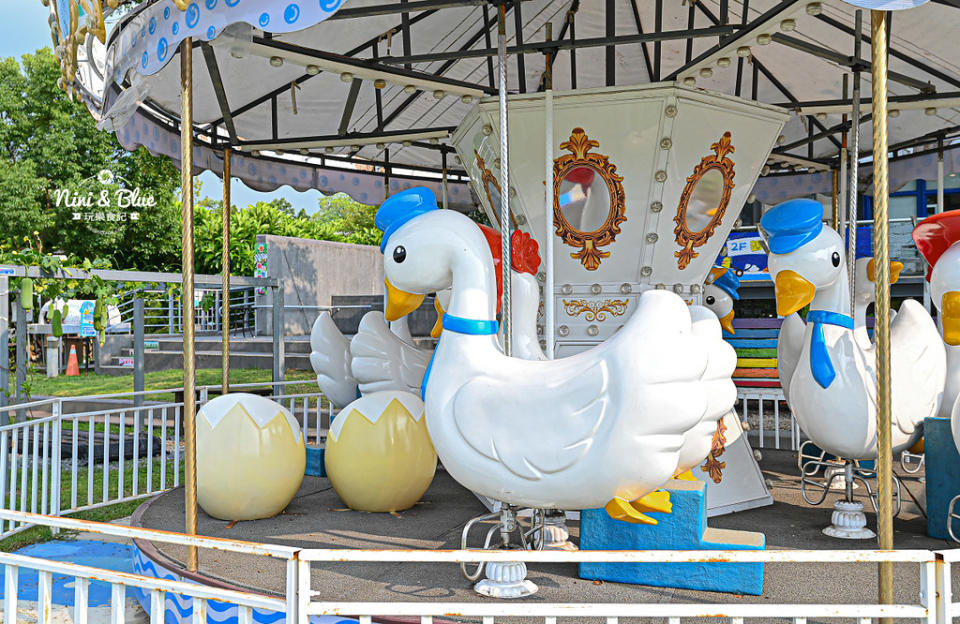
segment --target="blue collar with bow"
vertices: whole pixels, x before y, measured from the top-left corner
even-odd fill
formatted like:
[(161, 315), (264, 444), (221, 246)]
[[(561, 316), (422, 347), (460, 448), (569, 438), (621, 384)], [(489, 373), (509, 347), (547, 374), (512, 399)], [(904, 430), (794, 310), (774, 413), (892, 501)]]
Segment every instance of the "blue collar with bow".
[(852, 317), (839, 313), (820, 310), (809, 311), (806, 317), (806, 322), (813, 324), (811, 335), (810, 352), (810, 362), (811, 372), (814, 378), (821, 387), (828, 388), (837, 375), (831, 360), (825, 341), (823, 325), (828, 324), (842, 327), (853, 330), (854, 324)]

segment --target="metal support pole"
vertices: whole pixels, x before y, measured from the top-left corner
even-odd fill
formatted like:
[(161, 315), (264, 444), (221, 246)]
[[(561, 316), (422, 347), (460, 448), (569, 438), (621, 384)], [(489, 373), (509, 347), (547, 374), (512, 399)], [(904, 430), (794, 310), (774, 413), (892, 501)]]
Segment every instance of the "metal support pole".
[[(855, 303), (855, 270), (857, 227), (859, 143), (860, 133), (860, 110), (861, 88), (860, 69), (855, 69), (853, 79), (853, 102), (851, 136), (849, 152), (849, 162), (850, 180), (848, 188), (848, 211), (849, 241), (847, 253), (847, 266), (849, 278), (850, 300), (850, 315), (853, 316)], [(862, 38), (862, 10), (857, 9), (855, 19), (854, 58), (858, 63), (860, 59)]]
[(498, 8), (499, 119), (500, 123), (500, 166), (501, 206), (500, 222), (502, 254), (502, 287), (501, 322), (503, 330), (503, 343), (504, 355), (512, 356), (511, 293), (511, 237), (509, 163), (508, 126), (506, 32), (505, 4), (500, 4)]
[[(144, 301), (138, 294), (133, 300), (133, 342), (134, 364), (134, 393), (144, 392), (145, 388), (145, 344), (145, 333), (144, 320), (145, 316)], [(134, 407), (141, 407), (144, 400), (143, 394), (134, 394)], [(147, 424), (146, 416), (144, 411), (139, 411), (138, 416), (143, 426)]]
[[(183, 373), (184, 403), (182, 413), (185, 449), (185, 533), (195, 535), (198, 529), (195, 430), (196, 397), (195, 392), (194, 285), (193, 178), (193, 120), (192, 37), (187, 37), (180, 45), (181, 68), (180, 77), (181, 102), (181, 170), (182, 222), (182, 286), (181, 295), (183, 350)], [(196, 571), (198, 567), (198, 551), (196, 546), (188, 546), (186, 563), (188, 571)]]
[[(9, 306), (9, 280), (7, 276), (0, 276), (0, 407), (8, 406), (9, 378), (9, 318), (8, 314)], [(9, 413), (5, 411), (0, 414), (0, 425), (9, 425)]]
[(447, 155), (446, 151), (442, 151), (442, 207), (447, 210), (448, 206), (448, 193), (447, 180), (448, 176), (447, 163)]
[[(554, 246), (553, 248), (555, 227), (554, 210), (554, 189), (553, 124), (554, 120), (552, 82), (552, 75), (550, 71), (550, 58), (548, 54), (546, 67), (548, 68), (545, 77), (545, 179), (545, 226), (543, 243), (546, 251), (544, 290), (545, 342), (545, 353), (548, 359), (555, 358), (555, 299)], [(547, 23), (547, 39), (551, 40), (552, 28)]]
[(231, 148), (224, 148), (222, 219), (222, 282), (221, 305), (222, 357), (222, 394), (227, 394), (229, 390), (230, 344), (230, 227), (231, 205)]
[(832, 224), (836, 232), (840, 232), (839, 213), (839, 173), (837, 169), (832, 169)]
[[(890, 307), (888, 221), (889, 182), (888, 177), (887, 94), (887, 58), (886, 11), (871, 10), (872, 94), (874, 190), (874, 216), (873, 239), (875, 266), (876, 321), (875, 332), (876, 356), (878, 455), (878, 536), (880, 549), (893, 550), (893, 519), (891, 423), (890, 334)], [(893, 562), (881, 562), (879, 566), (879, 603), (893, 604)], [(881, 622), (892, 622), (891, 618), (882, 618)]]
[(941, 137), (938, 141), (938, 152), (937, 175), (936, 213), (942, 213), (944, 209), (944, 170), (943, 147), (943, 140)]
[[(847, 205), (848, 165), (848, 137), (846, 129), (843, 129), (841, 139), (841, 146), (839, 156), (840, 163), (839, 172), (839, 203), (842, 207)], [(839, 231), (842, 237), (846, 237), (847, 226), (844, 211), (840, 212), (840, 227)], [(848, 86), (849, 74), (843, 74), (842, 89), (842, 95), (844, 102), (848, 94)], [(842, 116), (842, 121), (845, 125), (848, 119), (847, 113)]]
[[(273, 345), (273, 367), (272, 380), (274, 384), (284, 381), (285, 367), (285, 347), (283, 338), (284, 330), (284, 304), (283, 285), (279, 284), (273, 287), (272, 307)], [(274, 385), (274, 393), (278, 396), (283, 393), (283, 387)]]

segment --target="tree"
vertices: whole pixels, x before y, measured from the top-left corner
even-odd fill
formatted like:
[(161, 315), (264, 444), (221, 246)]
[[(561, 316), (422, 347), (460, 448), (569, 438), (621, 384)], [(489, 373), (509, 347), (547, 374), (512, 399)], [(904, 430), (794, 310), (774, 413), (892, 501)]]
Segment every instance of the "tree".
[[(123, 149), (113, 134), (99, 131), (84, 105), (70, 99), (56, 85), (60, 72), (58, 62), (48, 47), (22, 56), (20, 64), (13, 58), (0, 59), (0, 209), (3, 213), (7, 247), (14, 246), (25, 236), (31, 237), (38, 251), (87, 258), (105, 258), (116, 268), (150, 270), (176, 270), (179, 266), (179, 208), (176, 199), (179, 177), (176, 169), (166, 158), (151, 156), (143, 147), (131, 153)], [(110, 190), (139, 188), (141, 193), (154, 197), (155, 206), (138, 208), (137, 220), (90, 220), (76, 217), (76, 208), (68, 205), (62, 192), (87, 193), (101, 170), (109, 170), (115, 178)], [(124, 209), (111, 207), (119, 213)]]
[(374, 218), (378, 207), (362, 204), (355, 201), (344, 193), (338, 193), (333, 195), (321, 197), (319, 201), (320, 210), (313, 217), (316, 221), (327, 225), (347, 242), (369, 245), (379, 245), (382, 234), (374, 225)]

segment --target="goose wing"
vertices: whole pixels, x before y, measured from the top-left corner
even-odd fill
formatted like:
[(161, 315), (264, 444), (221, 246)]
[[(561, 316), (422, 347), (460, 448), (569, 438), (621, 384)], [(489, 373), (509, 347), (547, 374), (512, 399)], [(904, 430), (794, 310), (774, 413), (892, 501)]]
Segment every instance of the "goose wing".
[(352, 373), (357, 380), (360, 391), (365, 394), (371, 392), (386, 390), (398, 390), (419, 394), (420, 386), (431, 352), (419, 349), (401, 339), (390, 330), (381, 311), (370, 311), (362, 318), (356, 334), (350, 344), (350, 350), (352, 357)]
[(318, 385), (325, 396), (338, 407), (343, 407), (357, 398), (357, 382), (351, 371), (351, 356), (348, 341), (339, 330), (328, 312), (324, 311), (318, 316), (311, 330), (310, 341), (311, 348), (310, 361), (317, 378)]
[[(548, 474), (561, 471), (576, 463), (592, 446), (608, 412), (610, 376), (607, 363), (599, 359), (590, 368), (559, 380), (548, 375), (544, 366), (544, 375), (512, 375), (506, 366), (495, 375), (481, 375), (469, 381), (458, 390), (453, 398), (454, 420), (460, 436), (478, 453), (500, 463), (520, 478), (537, 481)], [(529, 365), (541, 363), (525, 361)]]
[(907, 299), (903, 302), (898, 313), (891, 323), (890, 339), (891, 347), (891, 378), (901, 391), (893, 390), (892, 395), (892, 413), (895, 423), (905, 434), (911, 435), (926, 416), (933, 416), (937, 413), (946, 377), (946, 355), (944, 345), (935, 324), (930, 316), (919, 302)]

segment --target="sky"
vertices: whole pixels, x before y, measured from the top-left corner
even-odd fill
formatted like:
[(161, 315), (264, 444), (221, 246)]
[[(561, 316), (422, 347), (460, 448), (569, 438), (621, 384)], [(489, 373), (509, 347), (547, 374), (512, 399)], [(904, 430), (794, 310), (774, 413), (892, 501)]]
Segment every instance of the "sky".
[[(33, 53), (39, 48), (52, 46), (48, 23), (49, 9), (42, 4), (40, 0), (0, 0), (0, 5), (4, 10), (4, 19), (0, 21), (0, 58), (12, 56), (19, 59), (24, 53)], [(250, 189), (239, 180), (233, 180), (231, 187), (233, 204), (242, 207), (261, 201), (267, 201), (279, 197), (287, 199), (293, 206), (295, 210), (303, 209), (312, 214), (318, 209), (318, 200), (322, 195), (317, 191), (298, 192), (289, 187), (283, 187), (271, 193), (263, 193)], [(216, 175), (206, 171), (199, 178), (203, 184), (202, 195), (216, 199), (222, 199), (222, 183)]]

